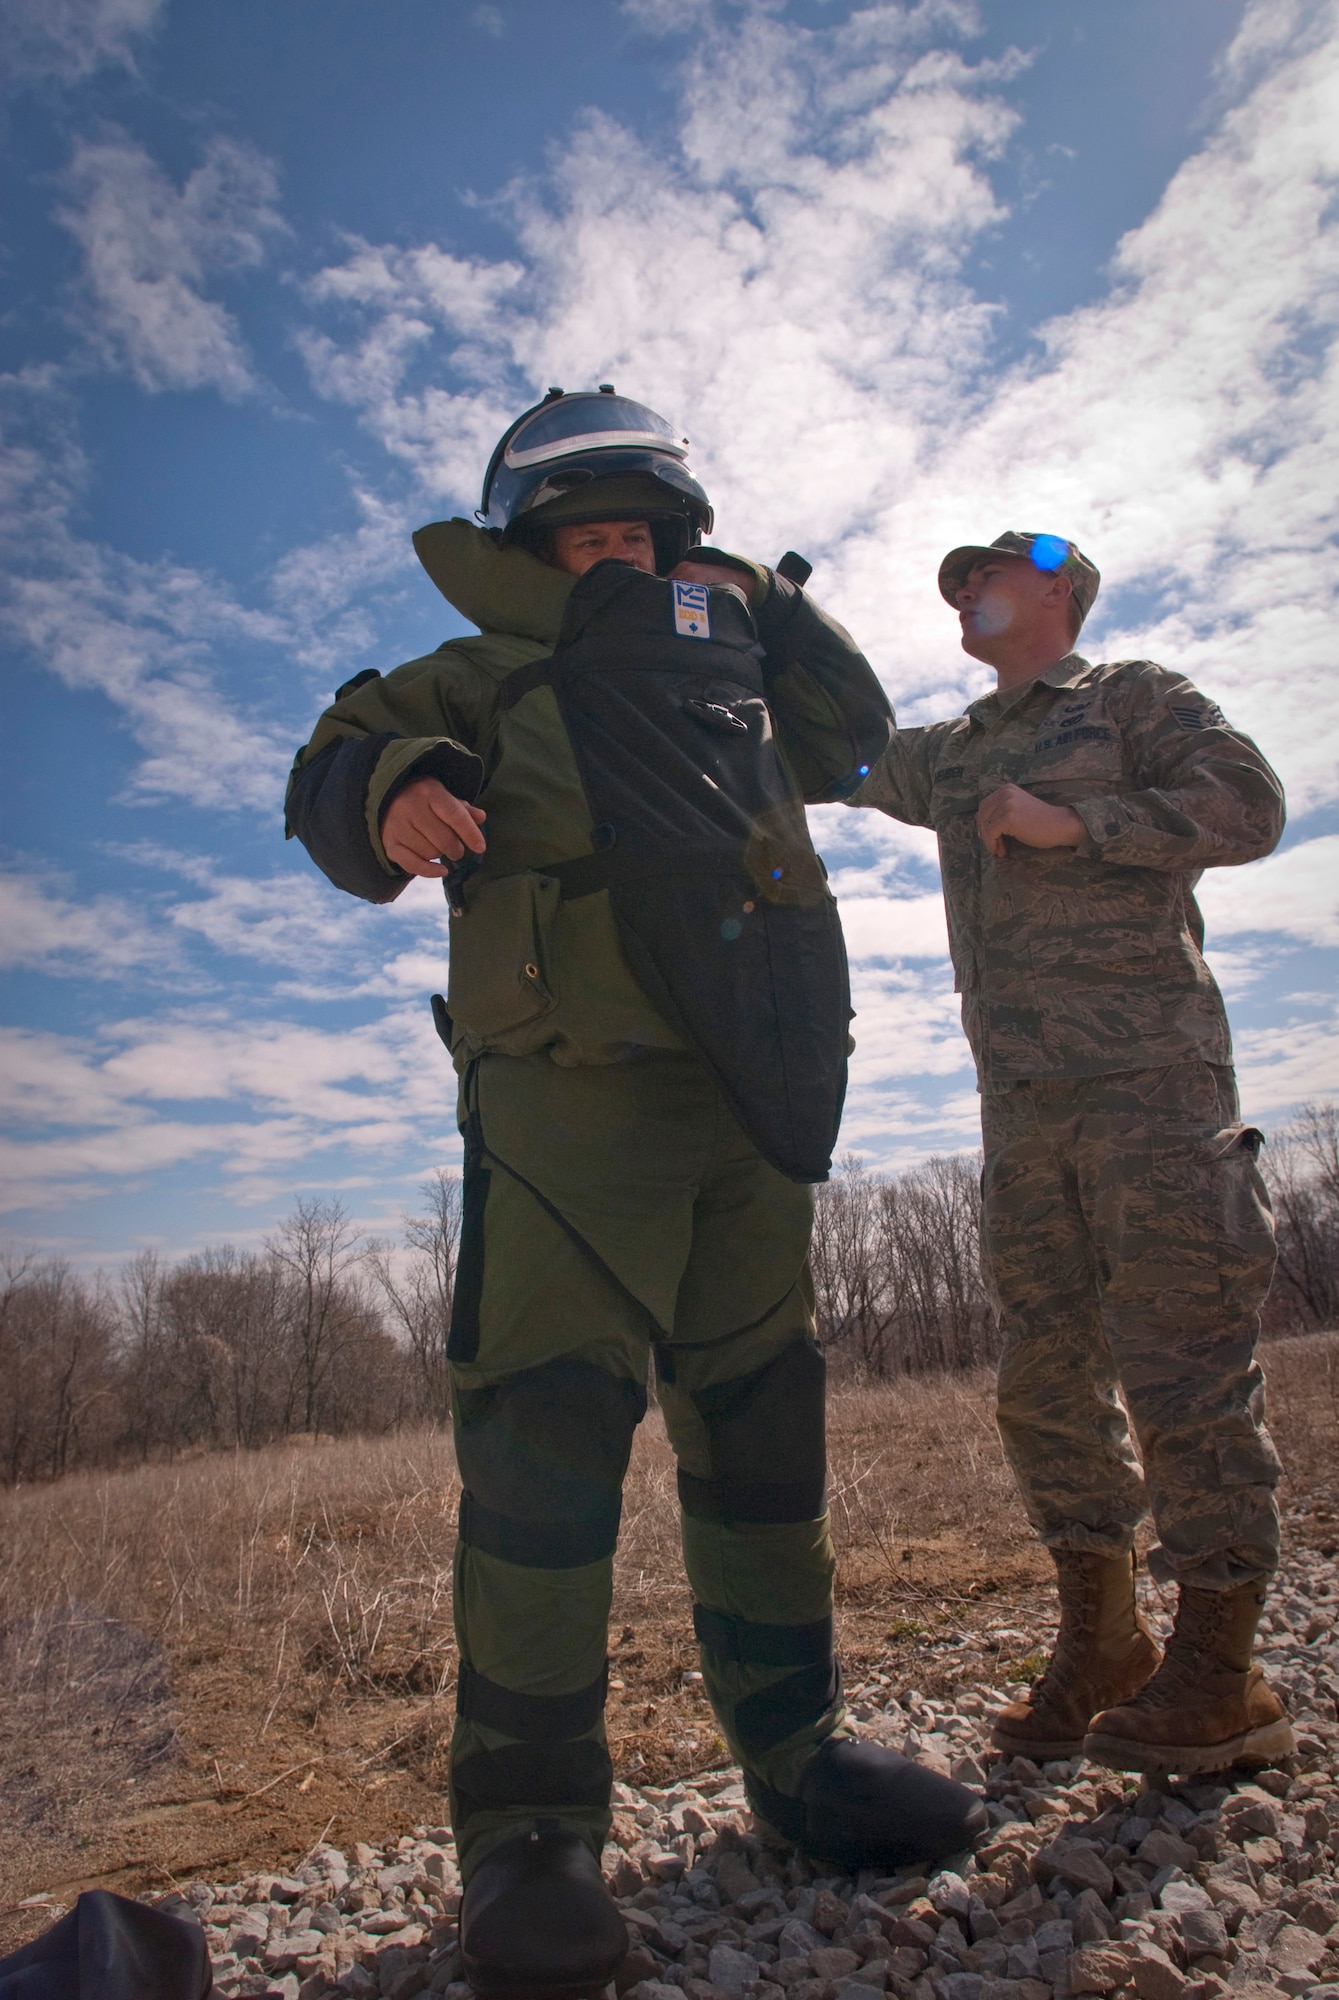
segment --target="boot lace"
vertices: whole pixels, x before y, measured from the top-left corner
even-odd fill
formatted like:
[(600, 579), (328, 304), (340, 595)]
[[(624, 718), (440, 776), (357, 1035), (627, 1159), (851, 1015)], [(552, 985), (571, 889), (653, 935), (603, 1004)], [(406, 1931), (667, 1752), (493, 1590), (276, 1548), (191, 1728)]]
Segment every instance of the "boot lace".
[(1061, 1620), (1051, 1655), (1042, 1671), (1031, 1683), (1029, 1698), (1035, 1706), (1048, 1695), (1060, 1696), (1086, 1663), (1089, 1642), (1096, 1625), (1097, 1590), (1094, 1580), (1086, 1574), (1061, 1574), (1058, 1580)]
[(1228, 1607), (1227, 1598), (1216, 1593), (1196, 1593), (1196, 1598), (1209, 1600), (1191, 1604), (1183, 1597), (1158, 1670), (1128, 1705), (1152, 1711), (1173, 1709), (1203, 1698), (1208, 1683), (1224, 1670), (1217, 1659), (1217, 1643), (1224, 1625)]

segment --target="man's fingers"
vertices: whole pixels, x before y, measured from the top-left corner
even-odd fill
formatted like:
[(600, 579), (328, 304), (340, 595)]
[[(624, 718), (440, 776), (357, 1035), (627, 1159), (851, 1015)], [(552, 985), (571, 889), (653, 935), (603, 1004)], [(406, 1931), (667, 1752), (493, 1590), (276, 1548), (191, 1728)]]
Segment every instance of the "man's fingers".
[(442, 789), (435, 794), (425, 794), (414, 800), (411, 822), (414, 830), (428, 842), (430, 852), (436, 842), (436, 851), (458, 857), (464, 847), (481, 854), (487, 846), (481, 828), (482, 813)]
[(440, 878), (468, 851), (482, 853), (487, 845), (481, 829), (486, 812), (452, 795), (437, 779), (425, 779), (409, 785), (389, 805), (382, 820), (382, 842), (389, 859), (410, 874)]
[(393, 843), (385, 843), (388, 858), (406, 873), (413, 876), (439, 879), (450, 873), (450, 864), (425, 859)]

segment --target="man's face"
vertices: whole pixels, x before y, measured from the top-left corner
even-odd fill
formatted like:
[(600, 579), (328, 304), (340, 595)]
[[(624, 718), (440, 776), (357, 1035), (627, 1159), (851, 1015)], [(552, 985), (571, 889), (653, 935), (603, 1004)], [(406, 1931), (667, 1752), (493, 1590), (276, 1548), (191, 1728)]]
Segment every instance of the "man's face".
[(1059, 621), (1068, 620), (1066, 581), (1038, 568), (1026, 557), (1003, 554), (989, 557), (974, 565), (956, 594), (964, 651), (981, 660), (993, 663), (998, 645), (1041, 636)]
[(653, 575), (656, 569), (655, 554), (650, 525), (644, 521), (628, 520), (556, 526), (553, 530), (553, 561), (555, 566), (575, 576), (581, 576), (598, 562), (608, 559), (623, 561)]

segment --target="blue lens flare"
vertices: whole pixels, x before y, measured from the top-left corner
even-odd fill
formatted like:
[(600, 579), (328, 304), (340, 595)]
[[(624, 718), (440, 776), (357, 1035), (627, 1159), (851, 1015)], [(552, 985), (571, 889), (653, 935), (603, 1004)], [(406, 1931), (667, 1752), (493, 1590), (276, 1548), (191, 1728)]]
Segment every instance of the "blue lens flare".
[(1044, 571), (1053, 572), (1063, 564), (1069, 554), (1069, 544), (1067, 540), (1051, 534), (1038, 534), (1034, 540), (1030, 553), (1034, 565)]

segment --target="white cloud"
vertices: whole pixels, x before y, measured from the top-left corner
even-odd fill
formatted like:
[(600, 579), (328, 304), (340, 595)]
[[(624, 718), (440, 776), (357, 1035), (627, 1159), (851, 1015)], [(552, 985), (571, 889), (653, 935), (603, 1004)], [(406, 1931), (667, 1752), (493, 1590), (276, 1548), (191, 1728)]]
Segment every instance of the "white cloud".
[[(555, 168), (552, 199), (523, 184), (505, 197), (524, 261), (466, 262), (431, 244), (412, 252), (362, 245), (316, 280), (313, 298), (360, 314), (360, 343), (313, 335), (306, 348), (318, 389), (355, 405), (386, 448), (413, 465), (427, 492), (471, 505), (492, 444), (524, 393), (556, 380), (574, 386), (610, 378), (684, 422), (732, 531), (777, 554), (797, 528), (825, 543), (850, 530), (875, 495), (890, 495), (914, 473), (923, 407), (957, 398), (960, 378), (983, 360), (993, 314), (956, 277), (962, 256), (999, 211), (982, 165), (1004, 144), (1015, 117), (989, 89), (1000, 73), (969, 71), (956, 56), (909, 49), (902, 9), (873, 8), (836, 33), (809, 33), (751, 12), (739, 30), (708, 26), (688, 62), (680, 157), (665, 159), (605, 116), (585, 117)], [(448, 335), (458, 390), (411, 386), (411, 372), (423, 366), (435, 328)]]
[(292, 628), (278, 615), (250, 610), (206, 573), (169, 561), (143, 562), (77, 537), (69, 525), (82, 497), (88, 471), (72, 434), (61, 384), (47, 371), (1, 378), (7, 450), (0, 452), (5, 556), (0, 622), (13, 642), (71, 689), (95, 692), (111, 703), (147, 754), (132, 783), (139, 796), (185, 796), (201, 807), (229, 810), (278, 807), (293, 749), (288, 734), (225, 697), (218, 686), (217, 661), (223, 647), (273, 647), (290, 639)]
[(1287, 995), (1277, 1009), (1279, 1017), (1271, 1026), (1249, 1029), (1236, 1035), (1236, 1063), (1244, 1116), (1249, 1120), (1260, 1119), (1266, 1126), (1285, 1117), (1292, 1107), (1307, 1100), (1339, 1100), (1339, 1013), (1331, 996)]
[(1331, 834), (1294, 845), (1244, 869), (1215, 869), (1207, 872), (1196, 891), (1210, 937), (1276, 932), (1311, 945), (1339, 946), (1339, 834)]
[(140, 144), (117, 132), (100, 141), (78, 143), (66, 177), (73, 200), (57, 213), (84, 250), (85, 280), (94, 305), (93, 332), (109, 361), (126, 368), (145, 391), (215, 389), (232, 398), (254, 390), (254, 374), (232, 317), (202, 290), (211, 271), (240, 271), (260, 264), (267, 237), (284, 228), (274, 204), (277, 189), (273, 166), (253, 149), (218, 136), (207, 144), (202, 163), (178, 190)]
[[(431, 244), (412, 251), (363, 244), (316, 281), (314, 299), (359, 315), (359, 337), (313, 333), (306, 346), (320, 390), (354, 404), (388, 451), (412, 465), (427, 494), (470, 505), (492, 440), (525, 395), (554, 380), (573, 387), (611, 378), (684, 424), (717, 507), (720, 538), (770, 556), (791, 543), (818, 560), (814, 588), (860, 636), (913, 721), (956, 712), (989, 678), (962, 655), (933, 579), (944, 548), (1013, 525), (1065, 528), (1090, 550), (1108, 578), (1090, 630), (1097, 654), (1157, 656), (1199, 678), (1278, 761), (1302, 810), (1336, 794), (1339, 686), (1332, 663), (1338, 560), (1330, 539), (1339, 261), (1330, 188), (1339, 166), (1339, 13), (1331, 0), (1304, 8), (1305, 33), (1275, 34), (1270, 0), (1248, 6), (1219, 122), (1115, 256), (1107, 298), (1044, 327), (1033, 359), (1000, 372), (991, 360), (992, 307), (961, 282), (961, 259), (1000, 216), (987, 171), (1015, 122), (1000, 92), (1011, 66), (971, 69), (947, 44), (972, 24), (965, 8), (866, 7), (835, 28), (804, 30), (764, 6), (699, 9), (684, 69), (679, 152), (654, 151), (607, 117), (586, 118), (557, 161), (548, 192), (523, 184), (506, 196), (522, 258), (468, 263)], [(679, 13), (641, 2), (636, 18), (669, 31)]]
[[(109, 1183), (128, 1182), (192, 1162), (217, 1162), (242, 1198), (252, 1186), (273, 1194), (277, 1173), (290, 1189), (295, 1178), (328, 1174), (330, 1148), (374, 1162), (412, 1150), (427, 1157), (454, 1155), (454, 1077), (425, 1007), (397, 1007), (363, 1027), (319, 1031), (277, 1018), (244, 1023), (209, 1012), (116, 1022), (79, 1038), (44, 1032), (0, 1029), (0, 1112), (13, 1134), (0, 1147), (0, 1207), (15, 1210), (51, 1205)], [(221, 1121), (213, 1115), (220, 1106), (232, 1114)]]
[(917, 898), (863, 897), (839, 896), (841, 918), (849, 955), (853, 961), (868, 958), (912, 959), (948, 957), (948, 939), (942, 894), (933, 892)]
[(15, 81), (24, 82), (50, 77), (69, 85), (86, 77), (105, 64), (133, 68), (135, 44), (152, 30), (164, 8), (164, 0), (0, 0), (0, 34), (5, 42), (8, 71)]
[(0, 873), (0, 969), (34, 969), (85, 978), (114, 978), (163, 968), (163, 941), (146, 921), (144, 913), (117, 897), (103, 896), (77, 903), (36, 874)]
[[(491, 205), (516, 247), (495, 261), (441, 246), (356, 242), (310, 281), (303, 349), (317, 392), (351, 408), (394, 461), (392, 490), (359, 473), (356, 526), (281, 559), (259, 612), (192, 569), (131, 562), (68, 533), (82, 471), (67, 433), (26, 441), (8, 476), (27, 475), (11, 626), (71, 689), (95, 689), (115, 704), (145, 749), (139, 791), (272, 811), (291, 748), (285, 733), (223, 695), (222, 650), (280, 646), (318, 672), (371, 644), (370, 588), (411, 562), (401, 531), (411, 508), (472, 507), (495, 436), (534, 390), (613, 379), (683, 422), (718, 508), (720, 540), (770, 557), (792, 544), (816, 559), (815, 592), (853, 627), (913, 721), (956, 713), (988, 678), (962, 655), (933, 578), (944, 547), (1012, 525), (1066, 529), (1091, 550), (1108, 579), (1091, 628), (1095, 654), (1148, 653), (1191, 671), (1277, 758), (1303, 810), (1334, 796), (1338, 765), (1332, 617), (1339, 564), (1329, 538), (1335, 420), (1336, 5), (1250, 0), (1212, 127), (1146, 222), (1120, 245), (1105, 298), (1048, 326), (1028, 361), (1001, 371), (992, 352), (996, 308), (964, 283), (963, 262), (1001, 218), (990, 171), (1015, 126), (1005, 91), (1013, 65), (970, 68), (955, 48), (975, 21), (965, 5), (862, 6), (840, 25), (803, 29), (760, 0), (627, 0), (630, 17), (686, 38), (678, 144), (658, 149), (605, 117), (582, 119), (544, 182), (517, 183)], [(23, 1197), (210, 1160), (258, 1199), (285, 1198), (296, 1178), (423, 1152), (451, 1129), (451, 1078), (423, 1007), (396, 998), (441, 982), (441, 904), (435, 889), (369, 912), (311, 878), (248, 883), (226, 870), (162, 894), (168, 936), (282, 972), (281, 995), (387, 995), (384, 1017), (341, 1034), (205, 1014), (117, 1023), (88, 1046), (51, 1035), (11, 1043), (8, 1090), (32, 1132), (6, 1160)], [(216, 145), (183, 188), (115, 135), (76, 156), (71, 224), (84, 247), (106, 349), (145, 386), (249, 391), (255, 371), (212, 280), (255, 265), (276, 225), (272, 179), (258, 156)], [(892, 1164), (974, 1140), (977, 1102), (947, 967), (931, 835), (870, 813), (814, 816), (848, 925), (859, 1019), (844, 1143)], [(1202, 887), (1211, 934), (1245, 941), (1221, 956), (1241, 989), (1265, 976), (1260, 937), (1335, 937), (1332, 835), (1246, 871), (1213, 871)], [(1327, 1002), (1293, 995), (1272, 1025), (1239, 1037), (1247, 1101), (1266, 1115), (1337, 1085), (1339, 1037)], [(26, 949), (53, 966), (93, 935), (84, 907), (26, 909)], [(133, 926), (110, 923), (101, 963), (140, 949)]]

